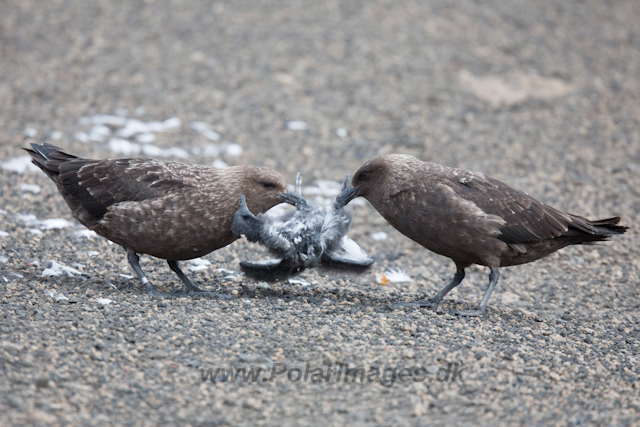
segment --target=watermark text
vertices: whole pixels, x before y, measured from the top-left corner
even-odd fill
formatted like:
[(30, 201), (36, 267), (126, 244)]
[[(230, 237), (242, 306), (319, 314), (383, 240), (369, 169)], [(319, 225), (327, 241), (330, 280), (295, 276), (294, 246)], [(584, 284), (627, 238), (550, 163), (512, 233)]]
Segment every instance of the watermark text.
[(466, 369), (461, 362), (450, 362), (442, 366), (434, 372), (423, 367), (348, 367), (344, 365), (330, 366), (313, 366), (308, 362), (303, 366), (290, 367), (285, 363), (275, 362), (269, 370), (261, 367), (239, 368), (200, 368), (201, 382), (241, 382), (245, 383), (272, 382), (279, 378), (294, 383), (302, 382), (319, 383), (323, 382), (344, 383), (378, 383), (386, 387), (391, 387), (397, 383), (406, 384), (414, 382), (439, 382), (464, 383), (463, 374)]

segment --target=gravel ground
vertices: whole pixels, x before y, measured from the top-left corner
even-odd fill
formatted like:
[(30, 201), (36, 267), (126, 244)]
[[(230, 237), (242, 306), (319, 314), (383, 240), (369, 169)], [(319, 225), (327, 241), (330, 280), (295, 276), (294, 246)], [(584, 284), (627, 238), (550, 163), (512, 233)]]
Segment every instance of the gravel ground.
[[(636, 425), (640, 422), (638, 289), (640, 256), (637, 228), (640, 218), (640, 4), (636, 1), (462, 2), (428, 1), (263, 1), (189, 2), (183, 1), (93, 2), (24, 0), (0, 5), (0, 311), (0, 425), (301, 425)], [(211, 264), (191, 274), (201, 286), (238, 296), (230, 301), (204, 299), (150, 300), (130, 274), (122, 249), (81, 231), (51, 181), (20, 163), (21, 147), (46, 140), (85, 157), (115, 157), (137, 152), (203, 164), (263, 164), (279, 169), (292, 183), (298, 169), (309, 186), (320, 180), (338, 181), (374, 155), (396, 152), (489, 174), (517, 186), (559, 208), (594, 219), (620, 214), (633, 229), (610, 244), (570, 248), (533, 264), (505, 269), (484, 318), (458, 319), (453, 311), (473, 307), (486, 289), (487, 269), (469, 268), (466, 281), (435, 312), (424, 309), (390, 310), (387, 303), (432, 295), (454, 274), (453, 264), (400, 236), (366, 202), (356, 205), (351, 237), (378, 259), (371, 269), (360, 274), (322, 269), (302, 272), (303, 283), (261, 282), (238, 274), (238, 260), (266, 256), (263, 250), (242, 240), (205, 257)], [(89, 124), (96, 114), (128, 115), (146, 123), (179, 117), (138, 136)], [(178, 281), (162, 261), (142, 257), (149, 278), (160, 287), (175, 288)], [(211, 380), (217, 369), (265, 369), (258, 382)], [(378, 286), (375, 273), (402, 268), (413, 281)], [(335, 380), (345, 368), (367, 370), (365, 382)], [(334, 375), (326, 381), (298, 380), (306, 368)], [(384, 231), (388, 238), (376, 241), (371, 234)], [(376, 367), (387, 377), (376, 379)]]

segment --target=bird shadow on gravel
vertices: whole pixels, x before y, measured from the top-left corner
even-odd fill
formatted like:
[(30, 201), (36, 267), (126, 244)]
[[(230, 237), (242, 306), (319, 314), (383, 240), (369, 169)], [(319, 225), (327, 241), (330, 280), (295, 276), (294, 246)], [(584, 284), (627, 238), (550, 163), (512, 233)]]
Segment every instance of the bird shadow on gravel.
[[(311, 289), (287, 288), (276, 290), (259, 288), (243, 283), (241, 291), (238, 295), (238, 299), (281, 299), (288, 302), (298, 300), (317, 305), (328, 304), (328, 307), (343, 307), (351, 309), (365, 309), (370, 308), (377, 312), (384, 312), (411, 313), (417, 310), (425, 314), (429, 312), (439, 316), (444, 315), (454, 316), (457, 311), (474, 307), (475, 301), (444, 301), (434, 308), (420, 307), (400, 307), (393, 305), (404, 300), (410, 301), (427, 298), (427, 296), (416, 297), (404, 295), (392, 295), (376, 296), (372, 293), (367, 293), (360, 291), (330, 289), (322, 290), (321, 285)], [(504, 314), (501, 309), (500, 316)], [(491, 314), (487, 313), (486, 318)]]
[[(266, 269), (262, 268), (255, 268), (241, 265), (241, 269), (246, 276), (252, 279), (272, 283), (292, 279), (309, 269), (284, 266), (277, 266)], [(316, 268), (318, 273), (324, 276), (328, 276), (334, 274), (342, 274), (348, 276), (358, 276), (366, 273), (371, 270), (371, 266), (360, 266), (337, 263), (332, 263), (328, 265), (322, 264)]]
[[(47, 287), (55, 288), (58, 292), (69, 297), (71, 304), (82, 302), (84, 298), (103, 296), (113, 298), (142, 298), (166, 307), (169, 300), (186, 300), (207, 301), (229, 305), (263, 300), (269, 304), (281, 300), (287, 302), (298, 301), (318, 306), (323, 306), (330, 311), (363, 311), (370, 309), (378, 313), (395, 313), (399, 316), (410, 315), (417, 310), (426, 317), (456, 316), (456, 312), (465, 309), (474, 308), (477, 303), (475, 299), (461, 300), (444, 300), (436, 308), (395, 306), (396, 303), (427, 299), (428, 293), (413, 294), (396, 291), (383, 295), (376, 294), (375, 290), (367, 291), (325, 285), (321, 283), (302, 285), (288, 283), (285, 279), (294, 277), (298, 274), (286, 276), (283, 280), (279, 278), (273, 279), (270, 285), (252, 278), (241, 283), (222, 280), (215, 278), (197, 283), (207, 289), (229, 295), (231, 299), (221, 299), (202, 296), (175, 299), (153, 298), (149, 297), (135, 280), (101, 278), (85, 273), (76, 277), (54, 277), (47, 280)], [(523, 311), (518, 307), (501, 306), (491, 308), (481, 319), (497, 318), (518, 323), (532, 319), (532, 314)], [(155, 282), (161, 289), (170, 291), (179, 288), (179, 284), (161, 275)], [(355, 272), (350, 268), (323, 267), (321, 271), (333, 273), (342, 272), (349, 276), (357, 276), (362, 272)], [(535, 321), (542, 322), (549, 314), (540, 313), (533, 315)], [(232, 289), (238, 290), (237, 295), (230, 294)], [(35, 275), (31, 279), (36, 281), (40, 278)]]

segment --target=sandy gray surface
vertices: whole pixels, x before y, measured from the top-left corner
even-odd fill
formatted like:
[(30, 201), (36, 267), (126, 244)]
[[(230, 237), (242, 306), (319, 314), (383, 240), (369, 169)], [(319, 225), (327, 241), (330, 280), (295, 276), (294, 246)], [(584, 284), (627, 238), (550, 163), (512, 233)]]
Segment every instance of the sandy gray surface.
[[(640, 3), (634, 1), (483, 2), (393, 1), (188, 2), (184, 1), (90, 2), (24, 0), (0, 4), (0, 328), (0, 425), (155, 425), (639, 425), (639, 353), (640, 321), (638, 224), (640, 220)], [(191, 274), (199, 285), (238, 296), (232, 300), (150, 300), (130, 274), (122, 249), (96, 237), (78, 235), (79, 225), (47, 229), (51, 217), (74, 221), (52, 183), (41, 172), (10, 170), (29, 142), (53, 142), (81, 156), (102, 158), (122, 156), (108, 140), (80, 142), (91, 127), (79, 118), (124, 111), (145, 122), (181, 118), (180, 128), (157, 133), (151, 153), (178, 146), (192, 163), (263, 164), (279, 169), (291, 183), (300, 169), (308, 186), (322, 179), (337, 181), (374, 155), (395, 152), (482, 172), (517, 186), (559, 208), (592, 218), (622, 215), (630, 233), (598, 247), (572, 247), (534, 264), (504, 269), (485, 318), (458, 319), (451, 313), (477, 304), (487, 284), (487, 269), (470, 268), (465, 281), (436, 311), (387, 309), (389, 302), (433, 295), (454, 273), (454, 264), (417, 246), (396, 232), (367, 204), (356, 205), (351, 236), (378, 259), (371, 270), (359, 275), (317, 269), (300, 274), (308, 286), (283, 281), (267, 284), (238, 275), (238, 260), (266, 255), (263, 250), (243, 240), (207, 256), (208, 268)], [(293, 380), (307, 365), (311, 368), (338, 371), (345, 368), (424, 369), (424, 380), (396, 384), (289, 381), (284, 374), (269, 382), (202, 382), (201, 370), (287, 367)], [(144, 256), (143, 267), (155, 284), (170, 289), (179, 285), (165, 263)], [(390, 268), (403, 268), (413, 281), (379, 286), (374, 275)], [(41, 277), (50, 260), (75, 269), (82, 275)], [(195, 120), (210, 123), (221, 139), (211, 142), (188, 125)], [(448, 365), (459, 370), (463, 381), (441, 382)], [(230, 142), (242, 146), (242, 153), (213, 153)], [(288, 121), (305, 121), (307, 130), (288, 129)], [(376, 242), (370, 234), (385, 231), (389, 238)], [(142, 150), (145, 144), (129, 139), (129, 149)], [(218, 268), (236, 271), (233, 279)], [(105, 307), (97, 298), (114, 300)]]

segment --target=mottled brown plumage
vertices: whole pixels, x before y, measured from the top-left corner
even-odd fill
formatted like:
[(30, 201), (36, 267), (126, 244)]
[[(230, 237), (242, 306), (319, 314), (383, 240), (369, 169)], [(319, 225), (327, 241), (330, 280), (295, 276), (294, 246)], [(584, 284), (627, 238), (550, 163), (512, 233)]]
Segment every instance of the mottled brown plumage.
[(244, 194), (249, 208), (255, 212), (263, 212), (280, 202), (278, 195), (286, 191), (286, 181), (278, 172), (270, 168), (255, 166), (238, 166), (221, 169), (212, 167), (146, 159), (116, 159), (94, 160), (78, 158), (51, 144), (32, 144), (32, 149), (25, 149), (33, 159), (33, 163), (45, 172), (56, 185), (78, 221), (98, 234), (124, 247), (129, 253), (129, 260), (149, 292), (161, 296), (175, 296), (179, 294), (163, 295), (148, 284), (137, 264), (137, 254), (146, 254), (168, 260), (170, 266), (185, 283), (185, 292), (191, 294), (200, 292), (178, 268), (177, 261), (197, 258), (227, 245), (238, 238), (230, 230), (239, 197)]
[(628, 227), (619, 226), (620, 217), (594, 221), (578, 216), (562, 212), (537, 200), (526, 193), (500, 181), (481, 174), (422, 161), (412, 156), (395, 154), (375, 158), (367, 162), (355, 173), (352, 184), (357, 190), (357, 194), (367, 199), (389, 223), (402, 233), (431, 251), (450, 258), (456, 263), (457, 272), (451, 283), (430, 300), (413, 303), (422, 306), (435, 305), (464, 278), (464, 269), (473, 263), (491, 267), (490, 284), (478, 309), (459, 312), (464, 315), (480, 315), (485, 311), (488, 300), (499, 277), (498, 267), (517, 265), (535, 261), (571, 244), (590, 244), (608, 239), (611, 235), (624, 233)]

